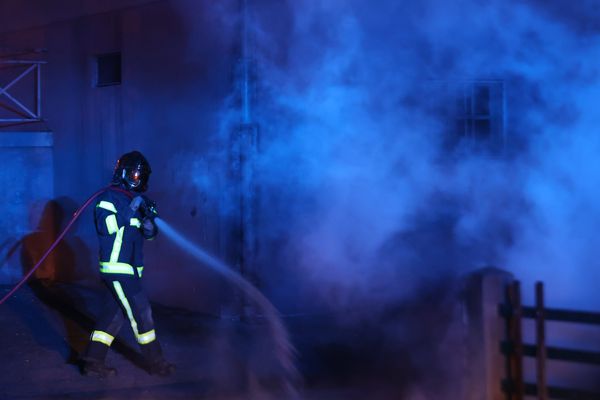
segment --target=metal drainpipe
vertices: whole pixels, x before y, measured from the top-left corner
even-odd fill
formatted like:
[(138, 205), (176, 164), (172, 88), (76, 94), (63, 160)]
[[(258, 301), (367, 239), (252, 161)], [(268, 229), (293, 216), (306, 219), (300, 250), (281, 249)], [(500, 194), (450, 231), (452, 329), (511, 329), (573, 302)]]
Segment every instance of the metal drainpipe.
[[(239, 124), (232, 134), (232, 173), (233, 183), (236, 187), (234, 195), (239, 206), (238, 214), (233, 222), (234, 226), (233, 243), (232, 248), (235, 266), (244, 277), (254, 284), (258, 285), (255, 267), (256, 259), (256, 205), (255, 160), (257, 152), (258, 127), (252, 116), (252, 93), (255, 78), (252, 69), (250, 26), (249, 9), (249, 0), (240, 0), (240, 12), (241, 16), (240, 25), (240, 57), (236, 70), (236, 89), (238, 93), (240, 112)], [(240, 308), (236, 312), (242, 317), (249, 317), (252, 313), (241, 293), (239, 298), (236, 302)]]
[(242, 20), (241, 39), (242, 43), (241, 48), (241, 55), (242, 83), (241, 87), (242, 107), (242, 125), (247, 125), (251, 123), (250, 94), (250, 69), (248, 27), (249, 22), (248, 9), (248, 0), (242, 0)]

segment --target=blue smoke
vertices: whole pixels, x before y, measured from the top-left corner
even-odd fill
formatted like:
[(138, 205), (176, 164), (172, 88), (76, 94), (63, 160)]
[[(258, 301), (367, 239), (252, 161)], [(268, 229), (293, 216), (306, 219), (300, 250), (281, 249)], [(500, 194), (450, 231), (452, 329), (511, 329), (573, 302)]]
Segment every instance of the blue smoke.
[[(361, 326), (380, 343), (410, 354), (407, 368), (416, 370), (415, 387), (424, 391), (420, 398), (444, 398), (434, 391), (453, 393), (432, 377), (458, 382), (461, 366), (449, 365), (462, 341), (460, 320), (445, 297), (464, 274), (489, 264), (512, 271), (523, 283), (525, 302), (531, 302), (534, 280), (546, 281), (548, 306), (597, 309), (596, 227), (599, 221), (598, 194), (600, 137), (596, 133), (598, 123), (600, 30), (595, 3), (530, 0), (385, 1), (335, 0), (324, 2), (251, 0), (252, 60), (258, 84), (252, 90), (252, 120), (257, 124), (260, 138), (257, 163), (259, 260), (255, 267), (262, 289), (283, 313), (337, 311), (335, 324), (355, 333)], [(227, 160), (228, 138), (242, 120), (235, 92), (221, 109), (221, 149), (196, 161), (196, 190), (207, 195), (225, 217), (240, 204), (226, 199), (231, 188), (224, 176), (215, 175), (217, 160)], [(477, 82), (487, 82), (502, 93), (488, 107), (502, 111), (490, 139), (462, 136), (456, 131), (458, 99)], [(225, 10), (218, 16), (236, 25), (235, 12)], [(399, 322), (401, 304), (414, 316)]]
[[(559, 11), (559, 2), (473, 1), (446, 2), (431, 0), (417, 3), (397, 2), (332, 1), (326, 3), (290, 2), (274, 11), (256, 6), (254, 33), (259, 82), (255, 114), (261, 129), (260, 184), (263, 191), (262, 235), (280, 247), (278, 264), (285, 270), (275, 277), (290, 276), (312, 298), (320, 298), (339, 308), (361, 302), (409, 298), (425, 283), (451, 277), (490, 263), (510, 270), (532, 290), (533, 280), (547, 281), (551, 305), (598, 307), (600, 301), (594, 293), (596, 247), (598, 159), (597, 113), (599, 30), (580, 29), (573, 14), (585, 15), (589, 8), (581, 4), (566, 15)], [(505, 84), (505, 144), (497, 153), (479, 149), (479, 144), (463, 140), (450, 149), (445, 145), (451, 121), (438, 105), (456, 101), (435, 82), (451, 83), (490, 78)]]
[[(253, 120), (259, 125), (260, 145), (257, 172), (260, 200), (261, 280), (285, 312), (328, 305), (335, 310), (360, 303), (379, 304), (409, 299), (427, 285), (456, 277), (475, 268), (491, 264), (508, 269), (524, 282), (526, 300), (530, 300), (535, 279), (547, 281), (550, 305), (598, 308), (600, 301), (595, 294), (596, 269), (597, 183), (598, 115), (594, 105), (598, 99), (599, 28), (595, 3), (588, 1), (565, 5), (561, 1), (427, 0), (419, 2), (336, 0), (324, 2), (289, 1), (285, 2), (250, 1), (252, 56), (258, 83), (253, 92)], [(500, 82), (503, 88), (501, 145), (452, 136), (454, 120), (449, 110), (458, 99), (452, 88), (476, 80)], [(194, 161), (197, 171), (196, 192), (204, 194), (225, 215), (238, 206), (226, 201), (229, 188), (217, 165), (227, 159), (227, 137), (241, 120), (234, 94), (221, 111), (221, 149)], [(213, 6), (215, 15), (231, 28), (237, 24), (235, 1)]]

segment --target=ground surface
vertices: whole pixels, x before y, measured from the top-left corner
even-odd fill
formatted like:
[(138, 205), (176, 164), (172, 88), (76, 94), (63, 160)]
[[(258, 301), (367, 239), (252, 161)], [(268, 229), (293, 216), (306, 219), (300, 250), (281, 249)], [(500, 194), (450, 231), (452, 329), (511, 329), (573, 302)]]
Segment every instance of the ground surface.
[[(78, 365), (78, 356), (86, 344), (101, 297), (97, 289), (72, 285), (33, 285), (24, 287), (0, 307), (0, 335), (2, 342), (0, 349), (0, 399), (279, 399), (294, 398), (286, 388), (287, 381), (277, 358), (273, 353), (273, 344), (263, 324), (221, 319), (154, 304), (153, 308), (158, 332), (166, 357), (177, 365), (177, 373), (167, 378), (152, 376), (146, 372), (131, 333), (126, 328), (114, 344), (107, 362), (118, 369), (118, 376), (105, 380), (81, 376)], [(392, 399), (400, 397), (382, 394), (367, 389), (361, 390), (356, 383), (346, 382), (333, 375), (333, 380), (314, 379), (319, 376), (331, 377), (331, 370), (345, 367), (339, 364), (339, 349), (331, 348), (326, 351), (325, 362), (316, 361), (309, 355), (299, 354), (297, 364), (303, 377), (303, 383), (298, 385), (298, 399)], [(318, 332), (319, 319), (295, 319), (286, 322), (296, 333), (294, 339), (301, 348), (308, 348), (312, 339), (301, 332)], [(8, 291), (8, 286), (0, 289), (2, 295)], [(341, 364), (349, 362), (342, 356)]]

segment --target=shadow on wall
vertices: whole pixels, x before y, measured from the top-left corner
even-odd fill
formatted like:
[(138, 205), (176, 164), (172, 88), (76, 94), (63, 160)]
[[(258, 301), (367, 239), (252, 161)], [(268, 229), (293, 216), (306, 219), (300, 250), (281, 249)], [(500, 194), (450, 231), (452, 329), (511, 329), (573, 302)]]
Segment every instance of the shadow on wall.
[[(75, 209), (73, 200), (66, 198), (60, 198), (48, 202), (45, 206), (38, 224), (36, 230), (23, 237), (22, 241), (21, 262), (24, 273), (28, 273), (42, 257), (59, 235), (63, 226), (68, 222), (65, 217), (65, 209)], [(62, 240), (33, 275), (32, 279), (52, 283), (71, 283), (85, 278), (85, 271), (90, 270), (88, 266), (81, 266), (78, 271), (76, 263), (77, 258), (89, 260), (90, 251), (82, 240), (78, 237), (69, 235)]]
[[(61, 318), (62, 327), (53, 325), (44, 312), (36, 312), (34, 318), (28, 313), (26, 319), (38, 344), (55, 350), (59, 348), (68, 362), (74, 362), (84, 346), (93, 321), (85, 312), (81, 312), (75, 309), (74, 304), (83, 304), (85, 309), (85, 301), (74, 290), (69, 290), (69, 286), (85, 278), (85, 274), (77, 272), (89, 270), (89, 265), (77, 265), (77, 260), (89, 260), (90, 251), (80, 238), (73, 236), (67, 236), (53, 251), (31, 277), (28, 283), (34, 294), (46, 305), (58, 311)], [(65, 210), (75, 209), (72, 200), (67, 198), (59, 198), (46, 203), (37, 226), (36, 230), (23, 237), (21, 241), (21, 263), (24, 274), (28, 274), (60, 234), (62, 227), (67, 224)], [(64, 329), (66, 336), (67, 348), (58, 329)]]
[[(26, 310), (21, 314), (30, 328), (36, 342), (43, 347), (60, 352), (64, 356), (67, 363), (76, 364), (84, 350), (98, 314), (107, 292), (102, 288), (91, 258), (91, 250), (80, 237), (70, 233), (60, 242), (29, 280), (28, 284), (35, 296), (45, 305), (58, 313), (60, 321), (52, 321), (44, 310)], [(24, 275), (30, 272), (60, 234), (69, 221), (73, 211), (77, 209), (77, 204), (70, 198), (62, 197), (48, 202), (44, 208), (36, 230), (21, 239), (21, 263)], [(117, 340), (112, 347), (135, 363), (140, 362), (134, 351)], [(35, 307), (33, 304), (24, 307)]]

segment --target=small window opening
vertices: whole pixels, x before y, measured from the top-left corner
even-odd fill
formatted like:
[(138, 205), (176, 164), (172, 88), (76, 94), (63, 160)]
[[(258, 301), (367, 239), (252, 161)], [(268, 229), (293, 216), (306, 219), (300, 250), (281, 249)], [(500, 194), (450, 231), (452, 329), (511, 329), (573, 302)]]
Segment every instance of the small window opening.
[(102, 87), (116, 85), (121, 85), (121, 52), (117, 53), (113, 53), (98, 55), (96, 58), (96, 87)]

